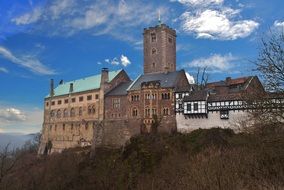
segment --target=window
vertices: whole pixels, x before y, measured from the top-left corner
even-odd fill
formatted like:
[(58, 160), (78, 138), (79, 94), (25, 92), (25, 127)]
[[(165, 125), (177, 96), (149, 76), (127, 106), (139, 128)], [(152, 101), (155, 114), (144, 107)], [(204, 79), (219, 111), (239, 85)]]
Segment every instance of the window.
[(76, 102), (76, 98), (72, 98), (72, 101), (73, 103)]
[(152, 115), (156, 115), (156, 109), (154, 107), (152, 110)]
[(94, 114), (95, 114), (96, 110), (94, 105), (93, 104), (91, 113)]
[(73, 130), (74, 126), (75, 125), (71, 124), (71, 130)]
[(191, 109), (191, 104), (187, 104), (187, 111), (189, 111), (190, 113)]
[(115, 98), (114, 100), (113, 98), (113, 108), (120, 108), (120, 99), (119, 98)]
[(79, 116), (82, 116), (83, 110), (81, 106), (79, 109)]
[(152, 54), (156, 54), (157, 52), (156, 48), (152, 48)]
[(227, 110), (221, 110), (220, 113), (220, 119), (229, 119), (229, 111)]
[(68, 103), (68, 99), (65, 99), (64, 102), (66, 105)]
[(75, 116), (75, 109), (73, 108), (71, 108), (70, 112), (70, 116), (73, 117)]
[(92, 112), (92, 106), (88, 106), (88, 114), (90, 115)]
[(58, 100), (57, 104), (60, 105), (61, 105), (62, 101), (60, 100)]
[(66, 109), (64, 109), (63, 117), (68, 117), (68, 110)]
[(149, 99), (148, 100), (151, 98), (150, 94), (145, 94), (145, 99)]
[(80, 102), (84, 101), (83, 100), (83, 96), (80, 96), (79, 99)]
[(135, 108), (133, 108), (132, 111), (132, 115), (133, 117), (137, 117), (138, 115), (138, 110)]
[(163, 108), (163, 115), (169, 115), (169, 108)]
[(180, 93), (178, 96), (179, 100), (180, 99), (182, 98), (182, 94)]
[(139, 95), (132, 95), (131, 97), (131, 101), (139, 101)]
[(171, 44), (173, 40), (170, 36), (168, 39), (169, 44), (170, 42)]
[(90, 100), (92, 100), (92, 95), (88, 95), (87, 98), (88, 102)]
[(65, 129), (65, 124), (63, 124), (63, 132)]
[(155, 62), (153, 62), (152, 65), (153, 68), (157, 67), (156, 66)]
[(95, 99), (99, 99), (99, 95), (97, 93), (95, 96)]
[(170, 93), (162, 93), (162, 99), (170, 99)]
[(60, 118), (61, 116), (61, 110), (60, 109), (58, 110), (56, 116), (57, 114), (57, 118)]
[(151, 109), (147, 108), (145, 110), (145, 116), (150, 116), (150, 110)]
[(49, 106), (49, 102), (46, 102), (46, 106)]
[(198, 103), (194, 103), (193, 107), (194, 105), (194, 111), (198, 111)]
[(50, 117), (53, 118), (55, 115), (55, 113), (53, 109), (50, 113)]
[(52, 101), (51, 105), (55, 105), (55, 101)]
[(156, 42), (156, 34), (155, 33), (151, 33), (151, 42)]
[(183, 105), (182, 104), (178, 104), (178, 108), (181, 109), (183, 108)]
[(86, 122), (85, 126), (85, 130), (88, 130), (88, 122)]

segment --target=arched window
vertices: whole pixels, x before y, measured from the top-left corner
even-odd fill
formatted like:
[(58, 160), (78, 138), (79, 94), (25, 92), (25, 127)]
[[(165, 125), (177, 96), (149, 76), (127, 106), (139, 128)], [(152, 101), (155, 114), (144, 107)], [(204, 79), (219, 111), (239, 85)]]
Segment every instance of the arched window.
[(152, 55), (157, 53), (157, 49), (156, 48), (152, 48)]
[(70, 112), (70, 116), (73, 117), (75, 116), (75, 109), (73, 108), (71, 108)]
[(94, 104), (92, 107), (92, 114), (95, 114), (96, 110)]
[(132, 115), (133, 117), (137, 117), (138, 116), (138, 112), (137, 108), (133, 108), (132, 111)]
[(81, 106), (79, 109), (79, 116), (82, 116), (83, 112), (83, 110)]
[(53, 110), (51, 110), (50, 115), (50, 116), (52, 119), (55, 115), (55, 111)]
[(67, 117), (68, 117), (68, 110), (66, 109), (64, 109), (64, 115), (62, 116)]
[(88, 113), (89, 115), (92, 114), (92, 106), (88, 106)]
[(61, 110), (59, 110), (61, 109), (57, 110), (57, 115), (56, 113), (57, 118), (60, 118), (61, 116)]
[(163, 108), (163, 115), (169, 115), (169, 109), (167, 108)]

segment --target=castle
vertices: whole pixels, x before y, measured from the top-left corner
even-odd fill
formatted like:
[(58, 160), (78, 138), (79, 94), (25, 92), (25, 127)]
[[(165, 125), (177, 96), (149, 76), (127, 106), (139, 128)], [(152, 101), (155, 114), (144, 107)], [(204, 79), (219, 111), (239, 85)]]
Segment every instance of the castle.
[(121, 146), (134, 135), (154, 131), (171, 133), (175, 131), (188, 132), (200, 127), (208, 128), (213, 127), (227, 127), (235, 120), (244, 118), (247, 114), (246, 109), (243, 104), (242, 94), (251, 92), (256, 89), (261, 93), (265, 91), (257, 77), (245, 77), (237, 79), (226, 78), (226, 80), (207, 84), (205, 90), (194, 90), (194, 85), (189, 84), (184, 70), (176, 71), (176, 31), (164, 24), (159, 23), (157, 26), (144, 29), (143, 35), (144, 39), (144, 73), (132, 81), (124, 70), (110, 71), (106, 68), (102, 69), (100, 74), (68, 82), (62, 81), (54, 88), (54, 80), (50, 81), (50, 91), (44, 100), (44, 119), (39, 154), (59, 152), (67, 148), (81, 146)]

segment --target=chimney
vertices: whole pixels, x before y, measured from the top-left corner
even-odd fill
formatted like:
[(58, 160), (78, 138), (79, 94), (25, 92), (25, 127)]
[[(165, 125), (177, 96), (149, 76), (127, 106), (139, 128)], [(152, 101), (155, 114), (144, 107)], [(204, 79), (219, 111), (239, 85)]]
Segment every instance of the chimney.
[(73, 83), (70, 83), (69, 92), (70, 93), (74, 92), (73, 91)]
[(54, 81), (52, 78), (50, 81), (50, 96), (53, 97), (54, 95)]
[(231, 81), (231, 77), (226, 77), (226, 83), (229, 83)]
[(107, 83), (109, 81), (108, 68), (102, 68), (101, 75), (101, 84)]

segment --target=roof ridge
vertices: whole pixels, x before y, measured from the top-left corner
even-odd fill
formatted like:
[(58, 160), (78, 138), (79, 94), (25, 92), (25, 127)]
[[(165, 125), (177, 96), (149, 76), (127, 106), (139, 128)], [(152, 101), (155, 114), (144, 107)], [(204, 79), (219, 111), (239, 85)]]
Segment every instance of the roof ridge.
[[(101, 73), (97, 74), (96, 74), (81, 78), (73, 80), (68, 81), (64, 82), (66, 81), (63, 81), (63, 84), (65, 84), (78, 81), (81, 80), (89, 79), (89, 78), (101, 75)], [(108, 71), (111, 72), (118, 72), (118, 73), (122, 71), (124, 69), (120, 69), (118, 70)]]

